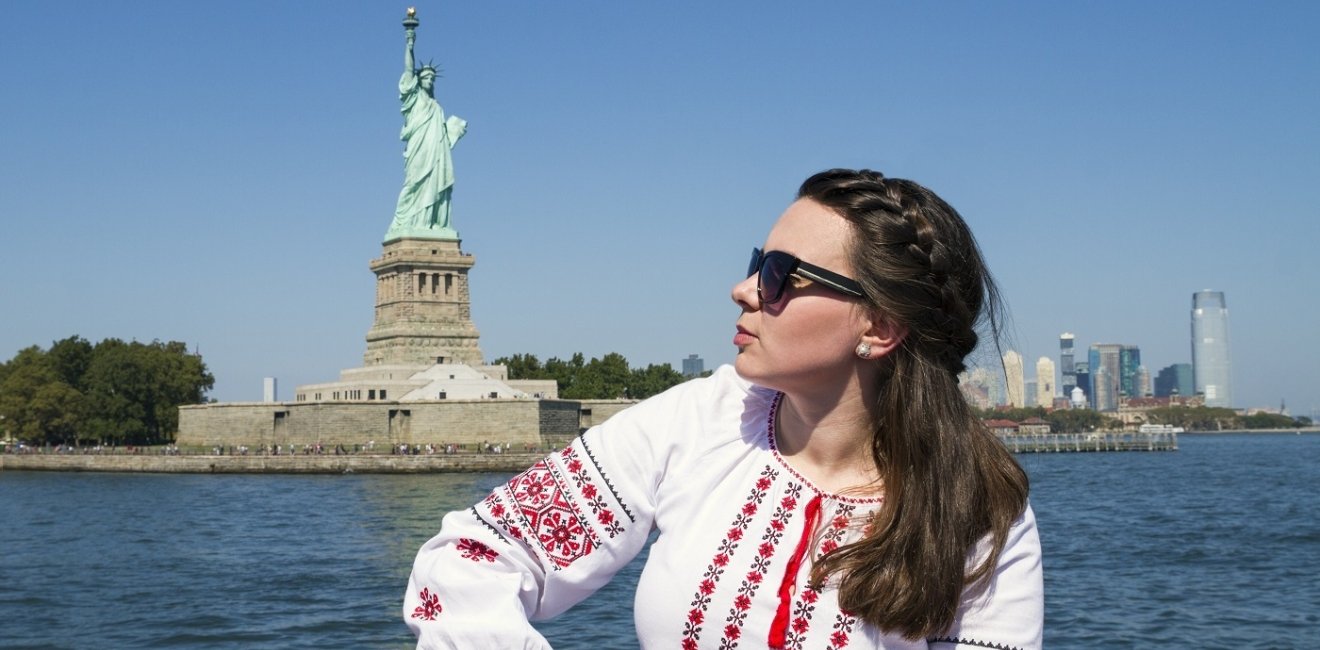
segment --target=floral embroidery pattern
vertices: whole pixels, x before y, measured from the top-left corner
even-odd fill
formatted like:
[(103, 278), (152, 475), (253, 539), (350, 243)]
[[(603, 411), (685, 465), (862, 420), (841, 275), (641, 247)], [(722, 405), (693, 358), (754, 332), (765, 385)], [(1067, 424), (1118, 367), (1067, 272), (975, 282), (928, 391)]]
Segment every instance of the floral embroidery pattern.
[(828, 650), (843, 650), (848, 644), (850, 640), (849, 636), (857, 620), (850, 612), (842, 611), (836, 616), (833, 626), (833, 631), (830, 637), (830, 645), (827, 646)]
[[(742, 508), (738, 511), (726, 536), (721, 542), (714, 557), (706, 570), (691, 602), (688, 617), (684, 624), (682, 646), (683, 650), (697, 650), (706, 610), (710, 605), (711, 597), (733, 554), (737, 548), (767, 492), (778, 475), (778, 471), (767, 465), (752, 488)], [(741, 632), (740, 626), (729, 624), (724, 629), (724, 641), (736, 641)], [(740, 595), (735, 602), (735, 608), (745, 612), (751, 605), (750, 598)]]
[[(803, 646), (805, 636), (810, 627), (811, 618), (814, 612), (816, 603), (820, 596), (820, 591), (810, 586), (805, 586), (794, 606), (792, 618), (787, 635), (786, 648), (800, 650)], [(857, 506), (847, 503), (840, 503), (828, 527), (821, 536), (817, 553), (815, 557), (818, 562), (826, 554), (838, 548), (847, 533), (851, 515)], [(837, 631), (831, 638), (831, 642), (847, 644), (847, 633), (840, 635)]]
[(801, 496), (803, 485), (790, 481), (762, 537), (762, 543), (758, 546), (756, 556), (752, 558), (751, 566), (739, 587), (735, 601), (725, 621), (730, 625), (724, 629), (726, 633), (720, 644), (721, 650), (731, 650), (737, 647), (739, 633), (731, 636), (728, 632), (730, 627), (740, 630), (745, 622), (750, 605), (764, 580), (771, 560), (783, 535), (788, 521)]
[(588, 444), (588, 436), (583, 436), (576, 441), (581, 447), (586, 456), (592, 463), (604, 484), (609, 489), (619, 507), (630, 521), (635, 522), (636, 518), (621, 497), (593, 454)]
[(483, 506), (503, 529), (512, 537), (519, 540), (525, 540), (525, 536), (516, 520), (512, 517), (512, 513), (500, 500), (498, 493), (492, 492), (483, 502)]
[[(546, 457), (492, 492), (475, 510), (479, 519), (512, 538), (528, 544), (547, 560), (552, 569), (559, 570), (588, 555), (601, 545), (600, 536), (616, 537), (625, 531), (624, 525), (633, 518), (593, 459), (590, 464), (584, 462), (585, 442), (580, 438), (559, 453)], [(486, 552), (465, 556), (475, 561), (486, 560), (493, 561), (497, 554), (487, 546)], [(602, 481), (608, 489), (600, 488)]]
[(412, 618), (433, 621), (443, 611), (437, 595), (430, 592), (428, 588), (423, 588), (419, 594), (419, 598), (422, 604), (415, 608), (411, 616)]
[(460, 538), (457, 548), (462, 554), (463, 557), (479, 563), (483, 560), (493, 563), (498, 556), (498, 553), (485, 544), (477, 540), (465, 538)]
[(839, 505), (834, 518), (829, 527), (823, 535), (820, 547), (820, 553), (815, 557), (818, 561), (825, 555), (837, 549), (846, 535), (852, 513), (857, 508), (853, 505), (844, 503)]
[(557, 569), (569, 566), (574, 561), (591, 553), (598, 544), (594, 534), (578, 515), (576, 506), (557, 479), (553, 466), (546, 460), (542, 460), (511, 480), (505, 487), (527, 527), (533, 540), (539, 543), (546, 556)]
[(603, 496), (592, 482), (590, 476), (574, 448), (570, 446), (564, 450), (563, 455), (568, 470), (576, 486), (598, 521), (610, 538), (614, 538), (625, 530), (614, 514), (609, 508)]
[(791, 623), (787, 635), (786, 647), (793, 650), (800, 650), (803, 646), (804, 638), (810, 626), (811, 617), (814, 612), (816, 603), (819, 598), (819, 591), (807, 585), (802, 591), (800, 600), (796, 602), (793, 610)]

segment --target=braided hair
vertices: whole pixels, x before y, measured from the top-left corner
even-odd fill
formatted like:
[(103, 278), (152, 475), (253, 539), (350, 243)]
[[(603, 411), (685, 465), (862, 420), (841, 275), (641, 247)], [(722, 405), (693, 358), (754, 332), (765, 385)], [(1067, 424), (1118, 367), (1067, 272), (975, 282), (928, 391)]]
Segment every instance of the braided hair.
[[(908, 332), (901, 345), (884, 357), (869, 451), (883, 481), (886, 498), (863, 539), (829, 553), (812, 568), (815, 583), (838, 579), (840, 605), (882, 630), (898, 632), (911, 639), (941, 634), (953, 624), (964, 588), (983, 583), (993, 572), (1012, 524), (1025, 508), (1028, 486), (1026, 474), (975, 414), (958, 389), (958, 377), (979, 341), (978, 327), (986, 324), (997, 346), (1000, 308), (997, 289), (967, 224), (953, 208), (928, 189), (912, 181), (886, 178), (879, 171), (832, 169), (805, 180), (797, 195), (840, 214), (851, 226), (850, 262), (869, 307), (878, 317), (905, 326)], [(971, 567), (967, 560), (977, 542), (988, 535), (992, 545), (984, 560)]]

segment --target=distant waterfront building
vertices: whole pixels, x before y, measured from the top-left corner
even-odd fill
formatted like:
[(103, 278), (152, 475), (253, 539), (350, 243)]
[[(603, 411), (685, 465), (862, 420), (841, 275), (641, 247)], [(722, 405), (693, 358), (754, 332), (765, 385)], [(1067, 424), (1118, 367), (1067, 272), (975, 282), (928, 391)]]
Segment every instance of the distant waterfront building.
[(688, 357), (682, 360), (682, 374), (686, 377), (695, 377), (701, 375), (704, 371), (704, 360), (695, 354), (690, 354)]
[(1002, 359), (1005, 371), (1005, 401), (1009, 406), (1020, 407), (1025, 406), (1025, 386), (1023, 360), (1022, 355), (1013, 350), (1009, 350), (1004, 354)]
[(1092, 407), (1098, 411), (1115, 411), (1118, 407), (1117, 389), (1119, 383), (1111, 375), (1107, 367), (1101, 365), (1094, 374), (1093, 381), (1095, 392), (1092, 398)]
[(1154, 397), (1168, 397), (1173, 395), (1192, 396), (1196, 394), (1191, 363), (1180, 363), (1168, 366), (1160, 370), (1154, 381)]
[(1093, 344), (1089, 350), (1089, 363), (1091, 374), (1091, 389), (1092, 408), (1098, 411), (1112, 411), (1117, 409), (1119, 396), (1121, 391), (1121, 357), (1124, 346), (1117, 344)]
[(1119, 397), (1143, 397), (1139, 383), (1139, 370), (1141, 366), (1140, 351), (1137, 346), (1123, 345), (1119, 351)]
[(1024, 397), (1025, 401), (1024, 406), (1029, 407), (1041, 406), (1037, 400), (1038, 396), (1037, 394), (1036, 381), (1024, 381)]
[(1140, 397), (1145, 397), (1152, 396), (1153, 392), (1151, 384), (1151, 378), (1148, 370), (1143, 364), (1137, 368), (1137, 378), (1136, 385), (1137, 393), (1133, 396)]
[(1051, 407), (1055, 396), (1055, 367), (1053, 361), (1048, 357), (1042, 355), (1036, 363), (1036, 406)]
[(263, 378), (263, 402), (273, 402), (277, 401), (277, 379), (272, 377)]
[(1224, 292), (1206, 290), (1194, 293), (1191, 315), (1192, 361), (1195, 391), (1204, 395), (1206, 405), (1214, 407), (1232, 407), (1232, 401), (1228, 314)]
[(998, 382), (990, 371), (981, 367), (974, 367), (964, 372), (959, 375), (959, 387), (966, 400), (974, 407), (984, 409), (996, 405), (993, 399)]
[[(1087, 399), (1086, 405), (1090, 404), (1089, 400), (1092, 393), (1092, 385), (1089, 362), (1084, 361), (1082, 362), (1077, 362), (1074, 367), (1074, 376), (1076, 383), (1075, 388), (1081, 389), (1082, 393)], [(1068, 397), (1072, 397), (1071, 391)]]
[(1074, 409), (1080, 409), (1088, 407), (1087, 397), (1081, 387), (1074, 386), (1070, 393), (1070, 406)]
[(1060, 364), (1059, 369), (1061, 376), (1060, 384), (1062, 396), (1069, 397), (1073, 388), (1077, 385), (1075, 372), (1074, 357), (1074, 346), (1075, 338), (1072, 333), (1065, 332), (1060, 335)]

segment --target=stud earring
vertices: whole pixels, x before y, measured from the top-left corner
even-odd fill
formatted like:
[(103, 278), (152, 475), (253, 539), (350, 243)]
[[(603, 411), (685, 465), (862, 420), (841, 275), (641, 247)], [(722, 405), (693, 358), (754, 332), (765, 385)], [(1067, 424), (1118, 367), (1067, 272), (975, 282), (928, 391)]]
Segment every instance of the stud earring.
[(858, 357), (862, 359), (868, 359), (871, 357), (872, 353), (871, 345), (866, 342), (862, 342), (856, 347), (855, 352)]

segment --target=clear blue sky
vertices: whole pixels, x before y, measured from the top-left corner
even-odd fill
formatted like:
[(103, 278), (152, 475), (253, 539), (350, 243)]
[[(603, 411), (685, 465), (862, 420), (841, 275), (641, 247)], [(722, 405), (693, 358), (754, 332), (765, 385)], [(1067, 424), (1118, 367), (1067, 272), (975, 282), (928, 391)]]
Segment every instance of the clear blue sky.
[[(803, 177), (824, 167), (865, 166), (928, 184), (972, 223), (1009, 300), (1016, 346), (1028, 360), (1057, 355), (1057, 334), (1074, 331), (1080, 351), (1097, 342), (1137, 344), (1150, 371), (1190, 359), (1189, 308), (1194, 290), (1224, 290), (1230, 309), (1236, 402), (1242, 407), (1287, 404), (1296, 415), (1320, 409), (1320, 277), (1314, 253), (1320, 234), (1320, 4), (1308, 2), (908, 3), (886, 2), (628, 3), (419, 2), (418, 56), (444, 68), (437, 95), (447, 111), (469, 120), (469, 132), (456, 149), (455, 225), (478, 262), (471, 275), (473, 314), (487, 359), (524, 351), (547, 357), (620, 352), (634, 365), (678, 361), (695, 352), (711, 366), (731, 360), (734, 308), (727, 292)], [(262, 376), (278, 376), (282, 397), (360, 363), (372, 317), (374, 279), (366, 264), (378, 254), (403, 175), (396, 84), (402, 67), (404, 2), (6, 3), (0, 10), (0, 251), (0, 358), (65, 337), (181, 340), (199, 348), (218, 381), (211, 395), (224, 401), (260, 399)]]

